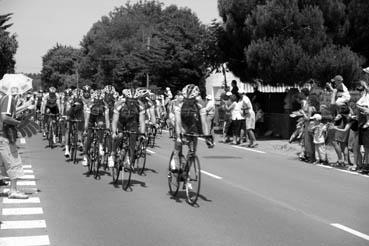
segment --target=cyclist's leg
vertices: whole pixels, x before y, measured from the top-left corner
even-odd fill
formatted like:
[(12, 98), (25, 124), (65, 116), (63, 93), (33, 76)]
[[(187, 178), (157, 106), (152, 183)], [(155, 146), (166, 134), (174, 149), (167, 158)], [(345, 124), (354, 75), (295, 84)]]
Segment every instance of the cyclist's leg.
[(92, 140), (92, 134), (93, 132), (91, 128), (90, 127), (87, 131), (87, 134), (85, 138), (84, 153), (82, 164), (83, 166), (87, 166), (88, 162), (88, 157), (87, 159), (89, 152)]
[(69, 135), (71, 128), (71, 123), (67, 118), (67, 121), (65, 133), (65, 152), (64, 156), (68, 158), (70, 156), (69, 147)]

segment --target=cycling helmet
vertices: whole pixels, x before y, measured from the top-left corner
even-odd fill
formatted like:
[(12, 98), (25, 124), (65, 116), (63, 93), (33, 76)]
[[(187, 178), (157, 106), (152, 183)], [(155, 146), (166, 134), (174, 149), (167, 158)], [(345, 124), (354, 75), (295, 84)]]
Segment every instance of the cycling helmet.
[(135, 92), (134, 98), (141, 98), (146, 97), (150, 95), (150, 90), (145, 88), (137, 88)]
[(113, 95), (114, 99), (118, 99), (119, 97), (119, 93), (115, 91)]
[(68, 97), (70, 97), (72, 94), (72, 89), (68, 88), (67, 87), (64, 91), (64, 95)]
[(82, 96), (82, 92), (83, 92), (81, 89), (77, 88), (73, 90), (72, 95), (75, 97), (81, 97)]
[(56, 88), (54, 87), (50, 87), (49, 89), (49, 93), (56, 93)]
[(104, 99), (104, 95), (103, 90), (97, 89), (99, 90), (96, 90), (92, 93), (91, 98), (95, 101), (99, 101)]
[(134, 90), (132, 89), (123, 89), (122, 91), (122, 95), (127, 98), (133, 98), (134, 92)]
[(184, 97), (187, 98), (196, 98), (200, 93), (199, 87), (193, 84), (189, 84), (185, 86), (182, 91)]
[(116, 92), (114, 86), (110, 85), (106, 85), (103, 90), (104, 93), (110, 94), (114, 94)]

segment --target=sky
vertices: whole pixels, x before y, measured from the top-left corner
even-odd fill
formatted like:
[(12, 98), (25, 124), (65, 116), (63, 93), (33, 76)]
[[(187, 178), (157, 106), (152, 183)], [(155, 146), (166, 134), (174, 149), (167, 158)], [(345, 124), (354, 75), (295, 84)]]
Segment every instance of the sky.
[[(78, 48), (79, 44), (83, 37), (90, 29), (94, 23), (114, 9), (114, 7), (124, 5), (128, 0), (0, 0), (0, 14), (14, 13), (9, 23), (13, 23), (13, 26), (8, 29), (11, 33), (16, 33), (19, 47), (15, 56), (16, 62), (16, 73), (37, 73), (41, 71), (42, 63), (42, 56), (57, 43), (68, 45)], [(209, 24), (213, 19), (218, 18), (217, 0), (159, 0), (166, 5), (174, 4), (180, 7), (188, 7), (196, 14), (202, 23)], [(136, 0), (130, 0), (131, 4), (137, 2)]]

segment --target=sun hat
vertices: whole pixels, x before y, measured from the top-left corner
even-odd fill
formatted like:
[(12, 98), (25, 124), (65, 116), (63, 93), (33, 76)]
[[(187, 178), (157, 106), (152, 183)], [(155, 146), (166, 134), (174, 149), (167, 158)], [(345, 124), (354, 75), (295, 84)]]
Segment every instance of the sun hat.
[(343, 77), (340, 75), (336, 75), (332, 80), (331, 78), (331, 82), (343, 81)]

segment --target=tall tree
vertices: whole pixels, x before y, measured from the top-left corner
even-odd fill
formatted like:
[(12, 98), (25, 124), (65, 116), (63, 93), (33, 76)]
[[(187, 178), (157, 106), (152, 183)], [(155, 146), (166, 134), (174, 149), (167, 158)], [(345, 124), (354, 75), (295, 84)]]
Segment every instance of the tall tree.
[(14, 73), (15, 61), (14, 56), (18, 47), (18, 43), (14, 34), (11, 35), (7, 30), (12, 24), (7, 24), (7, 23), (10, 19), (12, 14), (8, 14), (4, 15), (0, 15), (0, 78), (2, 78), (5, 73)]
[(150, 75), (150, 83), (159, 86), (171, 86), (178, 89), (188, 82), (199, 83), (204, 73), (203, 58), (200, 53), (199, 45), (205, 32), (205, 27), (201, 25), (195, 14), (189, 8), (179, 8), (174, 5), (164, 8), (162, 3), (155, 1), (140, 1), (134, 4), (128, 3), (124, 6), (117, 8), (107, 16), (102, 17), (100, 21), (96, 22), (81, 42), (83, 57), (81, 75), (85, 78), (93, 78), (94, 82), (102, 84), (113, 83), (119, 90), (133, 81), (139, 82), (141, 86), (146, 86), (146, 74)]
[(66, 46), (59, 44), (57, 44), (52, 48), (44, 55), (42, 59), (43, 63), (41, 74), (41, 78), (44, 89), (52, 86), (61, 89), (71, 86), (76, 86), (78, 69), (78, 63), (80, 59), (80, 50), (74, 48), (70, 46)]

